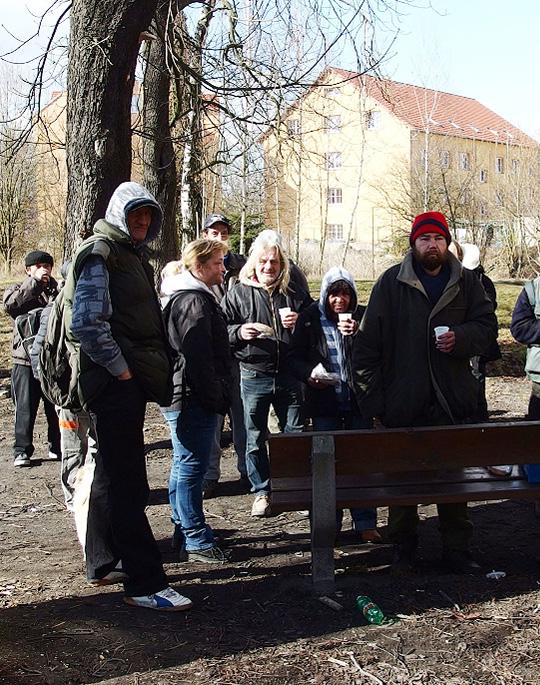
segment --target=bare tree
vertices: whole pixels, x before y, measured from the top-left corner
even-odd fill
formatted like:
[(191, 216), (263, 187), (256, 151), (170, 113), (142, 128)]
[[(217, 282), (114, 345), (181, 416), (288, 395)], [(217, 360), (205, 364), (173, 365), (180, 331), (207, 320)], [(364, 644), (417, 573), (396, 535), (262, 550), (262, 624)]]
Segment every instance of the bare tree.
[(141, 33), (148, 28), (157, 7), (157, 0), (117, 0), (112, 3), (89, 2), (85, 0), (74, 0), (71, 9), (71, 19), (68, 76), (67, 139), (67, 163), (68, 175), (67, 220), (64, 250), (68, 256), (79, 242), (88, 235), (95, 221), (103, 216), (112, 192), (117, 185), (130, 179), (132, 154), (131, 143), (131, 105), (135, 71)]

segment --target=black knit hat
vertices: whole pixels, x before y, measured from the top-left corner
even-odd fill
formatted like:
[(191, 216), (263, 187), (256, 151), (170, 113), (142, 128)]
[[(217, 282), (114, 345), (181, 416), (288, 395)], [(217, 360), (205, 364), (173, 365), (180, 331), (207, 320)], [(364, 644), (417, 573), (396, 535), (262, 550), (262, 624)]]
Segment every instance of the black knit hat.
[(52, 256), (48, 253), (44, 251), (37, 250), (31, 252), (26, 255), (25, 260), (25, 267), (27, 267), (41, 263), (49, 264), (53, 266), (54, 261)]

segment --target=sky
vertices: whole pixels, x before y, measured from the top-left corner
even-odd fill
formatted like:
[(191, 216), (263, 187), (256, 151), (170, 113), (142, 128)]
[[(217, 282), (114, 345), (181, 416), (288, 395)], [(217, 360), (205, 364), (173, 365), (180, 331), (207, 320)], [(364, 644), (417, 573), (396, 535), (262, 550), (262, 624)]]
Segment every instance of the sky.
[(540, 41), (538, 32), (540, 24), (540, 3), (535, 0), (432, 0), (432, 9), (412, 8), (401, 18), (398, 37), (383, 68), (387, 76), (396, 80), (474, 98), (529, 134), (540, 140), (540, 84), (535, 70), (540, 66)]
[[(540, 87), (536, 72), (540, 62), (540, 40), (538, 34), (540, 23), (540, 3), (535, 0), (432, 0), (415, 0), (413, 8), (402, 5), (398, 36), (383, 67), (384, 74), (396, 80), (474, 98), (512, 123), (540, 140)], [(40, 9), (51, 4), (52, 0), (23, 0), (15, 3), (11, 0), (0, 0), (0, 53), (4, 53), (12, 43), (6, 29), (20, 36), (27, 36), (37, 24), (31, 13), (38, 14)], [(378, 36), (379, 45), (388, 45), (394, 32), (389, 30)], [(350, 68), (345, 59), (335, 66)]]

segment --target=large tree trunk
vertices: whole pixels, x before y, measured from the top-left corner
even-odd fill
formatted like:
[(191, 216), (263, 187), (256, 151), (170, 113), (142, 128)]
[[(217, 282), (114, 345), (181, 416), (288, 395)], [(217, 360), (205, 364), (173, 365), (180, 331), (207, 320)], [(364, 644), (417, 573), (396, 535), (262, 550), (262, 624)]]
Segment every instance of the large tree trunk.
[(101, 2), (97, 0), (72, 0), (68, 76), (67, 132), (66, 139), (67, 152), (68, 190), (64, 255), (69, 256), (81, 240), (89, 234), (95, 221), (103, 217), (111, 195), (118, 184), (131, 178), (131, 103), (140, 32), (148, 28), (157, 6), (157, 0), (115, 0), (111, 2)]
[(155, 251), (155, 262), (158, 269), (171, 260), (178, 259), (179, 249), (176, 214), (177, 198), (177, 174), (175, 152), (171, 136), (169, 107), (171, 74), (167, 66), (167, 41), (172, 40), (173, 26), (177, 4), (160, 0), (150, 32), (156, 37), (151, 41), (146, 54), (147, 59), (144, 80), (143, 115), (144, 136), (143, 151), (143, 172), (145, 185), (156, 197), (164, 212), (164, 221), (158, 242), (152, 245)]

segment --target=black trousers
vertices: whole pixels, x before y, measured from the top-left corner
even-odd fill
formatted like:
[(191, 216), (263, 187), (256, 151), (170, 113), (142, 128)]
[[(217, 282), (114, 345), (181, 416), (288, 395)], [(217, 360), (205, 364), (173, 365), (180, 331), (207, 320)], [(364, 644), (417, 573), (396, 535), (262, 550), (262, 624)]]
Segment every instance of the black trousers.
[(113, 558), (100, 569), (95, 569), (95, 577), (102, 577), (121, 560), (123, 569), (130, 577), (124, 584), (125, 595), (130, 596), (150, 595), (163, 589), (169, 585), (163, 569), (160, 553), (145, 512), (149, 494), (144, 448), (143, 429), (146, 405), (146, 399), (136, 380), (120, 381), (112, 377), (107, 388), (90, 407), (95, 419), (99, 450), (96, 456), (96, 464), (92, 493), (106, 486), (110, 531), (110, 544)]
[(30, 458), (34, 452), (33, 437), (33, 432), (40, 400), (42, 400), (48, 426), (47, 435), (49, 446), (49, 450), (57, 455), (61, 455), (59, 422), (54, 405), (43, 396), (40, 385), (33, 375), (31, 367), (20, 364), (14, 364), (12, 369), (11, 382), (12, 396), (15, 407), (15, 430), (14, 457), (25, 452)]

